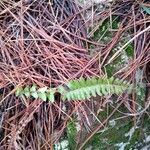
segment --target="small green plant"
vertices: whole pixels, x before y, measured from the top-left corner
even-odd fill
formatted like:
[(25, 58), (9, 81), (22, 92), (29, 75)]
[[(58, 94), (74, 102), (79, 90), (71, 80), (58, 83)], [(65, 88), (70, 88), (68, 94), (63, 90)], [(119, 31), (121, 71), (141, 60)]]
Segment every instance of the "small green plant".
[(69, 150), (70, 149), (75, 149), (75, 148), (77, 145), (76, 141), (77, 141), (76, 137), (77, 139), (77, 131), (78, 133), (77, 128), (75, 121), (74, 120), (70, 121), (72, 120), (68, 121), (67, 126), (67, 137), (69, 145), (68, 143)]
[(132, 85), (127, 82), (119, 79), (116, 79), (112, 77), (108, 79), (109, 78), (96, 78), (92, 77), (94, 78), (86, 79), (82, 78), (78, 80), (72, 80), (66, 84), (64, 85), (59, 86), (56, 88), (51, 88), (45, 87), (39, 88), (38, 89), (36, 85), (30, 86), (32, 87), (27, 86), (24, 88), (21, 87), (17, 88), (16, 92), (16, 96), (23, 96), (28, 97), (26, 98), (32, 97), (36, 99), (38, 98), (44, 101), (49, 100), (47, 101), (54, 102), (54, 96), (56, 92), (59, 92), (61, 94), (62, 100), (69, 100), (67, 101), (74, 100), (81, 100), (90, 99), (92, 96), (95, 97), (98, 95), (100, 96), (104, 96), (112, 94), (120, 94), (127, 90), (127, 91), (131, 91), (132, 87)]

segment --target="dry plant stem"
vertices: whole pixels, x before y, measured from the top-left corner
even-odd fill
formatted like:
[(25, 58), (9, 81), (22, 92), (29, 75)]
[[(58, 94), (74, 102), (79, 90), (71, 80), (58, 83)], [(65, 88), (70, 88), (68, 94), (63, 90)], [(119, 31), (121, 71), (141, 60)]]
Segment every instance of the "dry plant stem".
[(103, 54), (104, 56), (103, 60), (101, 64), (103, 67), (105, 60), (106, 62), (106, 59), (110, 53), (112, 49), (118, 41), (119, 40), (122, 33), (122, 25), (120, 28), (113, 39), (111, 43), (106, 52), (108, 53), (104, 54)]
[(8, 149), (14, 148), (19, 149), (15, 146), (19, 145), (17, 144), (17, 140), (21, 139), (19, 137), (19, 135), (28, 123), (33, 119), (33, 115), (38, 109), (42, 103), (41, 101), (35, 101), (27, 108), (25, 109), (27, 110), (23, 116), (20, 120), (17, 127), (15, 125), (12, 129), (11, 134), (8, 141), (9, 141), (9, 147)]
[(112, 112), (107, 118), (107, 119), (102, 122), (103, 123), (99, 125), (91, 134), (87, 136), (86, 140), (80, 145), (82, 146), (79, 146), (78, 150), (82, 150), (82, 149), (91, 138), (102, 128), (102, 125), (103, 127), (105, 123), (106, 124), (110, 118), (117, 110), (121, 105), (123, 102), (124, 101), (121, 101)]
[[(150, 60), (150, 54), (149, 56), (150, 47), (149, 49), (150, 42), (148, 43), (147, 44), (140, 55), (140, 56), (131, 61), (129, 65), (127, 66), (126, 66), (117, 72), (116, 71), (115, 75), (119, 74), (119, 73), (124, 71), (125, 73), (121, 75), (121, 78), (125, 79), (125, 78), (129, 77), (132, 73), (133, 72), (140, 67), (146, 65)], [(145, 56), (146, 55), (146, 57), (147, 58), (143, 59)], [(145, 54), (149, 54), (147, 55)], [(127, 70), (129, 71), (126, 71)]]
[(132, 42), (139, 36), (145, 32), (149, 31), (150, 30), (150, 26), (149, 26), (143, 30), (136, 35), (131, 39), (124, 45), (111, 57), (106, 65), (107, 65), (113, 61), (119, 54), (120, 53), (125, 49), (128, 45), (129, 44)]
[[(41, 45), (38, 44), (39, 40), (40, 41), (42, 45), (46, 50), (47, 48), (47, 54), (49, 55), (51, 54), (48, 54), (51, 47), (47, 47), (46, 45), (42, 43), (46, 41), (47, 42), (52, 43), (52, 45), (50, 45), (56, 49), (57, 49), (57, 57), (55, 57), (56, 55), (52, 53), (51, 57), (48, 57), (41, 60), (31, 65), (32, 61), (28, 60), (30, 57), (26, 56), (26, 52), (23, 52), (24, 57), (26, 57), (26, 61), (29, 63), (28, 68), (27, 67), (19, 68), (18, 77), (19, 75), (20, 77), (19, 72), (25, 70), (25, 74), (27, 70), (32, 68), (36, 66), (37, 65), (41, 66), (41, 69), (44, 70), (43, 64), (39, 65), (39, 63), (46, 61), (47, 61), (47, 64), (46, 69), (48, 69), (51, 67), (48, 64), (49, 59), (54, 57), (55, 60), (51, 59), (51, 63), (54, 65), (50, 68), (58, 73), (60, 79), (62, 79), (58, 82), (62, 83), (70, 77), (70, 73), (68, 74), (68, 70), (70, 70), (69, 72), (71, 72), (70, 65), (71, 61), (77, 62), (77, 66), (79, 65), (82, 69), (87, 60), (85, 54), (83, 59), (76, 58), (75, 60), (74, 54), (77, 53), (84, 52), (88, 51), (80, 46), (82, 46), (82, 40), (88, 40), (78, 34), (86, 31), (83, 30), (84, 25), (82, 28), (78, 29), (76, 25), (77, 30), (75, 33), (68, 30), (72, 24), (74, 24), (74, 18), (80, 14), (76, 10), (76, 13), (62, 22), (61, 23), (57, 22), (52, 24), (53, 26), (52, 25), (53, 30), (59, 30), (63, 32), (64, 36), (66, 36), (69, 41), (69, 45), (68, 42), (63, 42), (63, 37), (59, 40), (52, 36), (56, 33), (50, 36), (47, 33), (48, 30), (42, 28), (42, 27), (37, 20), (38, 18), (34, 19), (28, 11), (29, 7), (29, 6), (22, 10), (22, 4), (21, 7), (21, 15), (17, 16), (19, 15), (14, 14), (12, 9), (7, 9), (7, 13), (8, 12), (14, 17), (15, 21), (19, 22), (21, 29), (21, 33), (26, 30), (29, 32), (32, 38), (24, 39), (21, 36), (21, 39), (11, 40), (6, 41), (9, 42), (17, 42), (21, 41), (21, 43), (26, 43), (26, 39), (30, 42), (34, 41), (33, 42), (33, 44), (29, 44), (28, 48), (31, 49), (31, 46), (35, 43), (35, 44), (38, 49), (39, 53), (42, 53), (41, 49)], [(65, 49), (72, 50), (73, 57), (69, 60), (64, 56), (68, 53), (68, 56), (72, 56), (67, 51), (65, 55), (64, 51)], [(55, 62), (58, 62), (59, 59), (61, 65), (61, 73), (58, 72), (59, 67), (57, 66), (56, 66)], [(73, 42), (73, 41), (74, 40), (70, 41), (71, 40), (70, 36), (76, 38), (78, 38), (78, 44)], [(32, 20), (27, 20), (27, 18), (23, 16), (28, 15), (33, 21), (34, 22), (29, 22)], [(39, 35), (38, 34), (43, 37), (43, 39), (39, 38), (38, 41), (35, 36)], [(66, 30), (63, 26), (68, 23), (69, 20), (70, 22)], [(21, 44), (20, 44), (22, 51), (26, 51), (26, 48), (22, 48), (22, 46), (26, 46)], [(66, 59), (66, 60), (65, 63), (61, 63), (65, 60), (62, 59)], [(43, 78), (46, 80), (48, 80), (43, 76), (40, 77)], [(22, 60), (22, 62), (24, 62), (24, 58), (20, 60)], [(55, 16), (56, 21), (58, 16)], [(71, 22), (69, 19), (72, 17)], [(31, 79), (34, 80), (35, 76)], [(80, 24), (80, 21), (76, 22)], [(46, 75), (50, 75), (47, 72)], [(85, 63), (81, 63), (83, 62), (83, 60), (84, 60)], [(36, 26), (33, 24), (35, 22)], [(73, 73), (75, 71), (73, 70), (72, 70)], [(86, 36), (85, 34), (84, 32), (84, 36)], [(65, 66), (66, 62), (67, 66)], [(42, 17), (42, 13), (41, 16), (39, 17)], [(23, 57), (18, 56), (21, 58)], [(29, 4), (32, 5), (32, 4), (33, 3)], [(49, 15), (52, 16), (52, 14)], [(79, 19), (79, 17), (76, 18)], [(80, 31), (80, 32), (76, 32), (78, 31)], [(52, 80), (54, 80), (53, 77)], [(21, 22), (20, 20), (21, 17)], [(78, 51), (80, 52), (75, 52)], [(60, 54), (61, 56), (58, 55)], [(67, 70), (65, 69), (68, 68)], [(66, 76), (65, 78), (63, 77)]]

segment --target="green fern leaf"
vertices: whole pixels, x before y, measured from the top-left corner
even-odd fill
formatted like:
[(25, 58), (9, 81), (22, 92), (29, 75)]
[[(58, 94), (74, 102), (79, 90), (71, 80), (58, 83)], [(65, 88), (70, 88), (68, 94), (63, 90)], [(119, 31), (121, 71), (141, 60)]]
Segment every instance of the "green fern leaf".
[(57, 91), (61, 94), (65, 94), (67, 92), (63, 86), (61, 86), (63, 85), (59, 86)]
[(93, 85), (91, 88), (91, 92), (90, 90), (92, 96), (95, 97), (96, 97), (96, 89)]
[(38, 96), (41, 100), (46, 101), (47, 97), (46, 93), (42, 92), (44, 93), (40, 92), (39, 91)]
[(47, 97), (49, 101), (53, 103), (55, 98), (54, 99), (55, 90), (54, 89), (50, 89), (47, 94)]
[(34, 84), (30, 89), (28, 86), (23, 89), (19, 87), (16, 91), (16, 96), (23, 96), (25, 95), (27, 97), (31, 96), (36, 99), (39, 98), (46, 102), (47, 98), (50, 102), (54, 102), (54, 96), (56, 92), (59, 92), (60, 93), (63, 100), (69, 100), (67, 101), (74, 100), (82, 100), (89, 99), (92, 97), (96, 97), (97, 95), (101, 96), (105, 95), (104, 96), (112, 94), (120, 94), (124, 92), (125, 91), (129, 91), (131, 92), (133, 88), (131, 84), (126, 81), (118, 79), (119, 78), (115, 79), (114, 77), (109, 78), (103, 78), (103, 79), (92, 77), (94, 78), (88, 79), (86, 79), (86, 80), (82, 78), (78, 80), (72, 80), (67, 84), (63, 86), (59, 86), (56, 88), (47, 89), (47, 87), (43, 87), (38, 89), (37, 88)]
[(82, 79), (78, 80), (78, 84), (83, 87), (86, 85), (86, 82), (84, 78), (80, 78)]
[(30, 88), (30, 92), (36, 92), (36, 85), (34, 85)]
[(90, 99), (91, 95), (90, 92), (90, 88), (85, 88), (83, 89), (87, 99)]
[(38, 98), (38, 94), (35, 90), (35, 92), (33, 92), (32, 91), (31, 96), (36, 99)]
[(39, 87), (38, 92), (43, 93), (45, 93), (47, 91), (47, 87), (43, 87), (41, 88), (40, 89)]
[(67, 100), (69, 101), (73, 99), (76, 99), (74, 96), (73, 92), (68, 92), (70, 93), (66, 93), (62, 98), (64, 100), (68, 99)]
[(23, 91), (23, 93), (28, 99), (30, 96), (30, 91), (29, 86), (26, 86)]
[(110, 84), (114, 82), (114, 80), (115, 80), (113, 76), (109, 79)]
[(92, 78), (91, 83), (92, 85), (96, 85), (97, 84), (97, 80), (94, 76), (94, 78)]
[(97, 86), (96, 91), (97, 95), (102, 96), (102, 93), (100, 87), (101, 86)]
[(103, 85), (100, 85), (102, 94), (104, 95), (108, 95), (109, 94), (106, 89), (106, 87), (103, 83)]
[(22, 87), (18, 87), (16, 90), (16, 93), (15, 94), (17, 97), (22, 95), (23, 88)]
[(74, 80), (73, 82), (72, 80), (72, 86), (69, 88), (76, 90), (74, 89), (78, 89), (80, 87), (79, 82), (78, 80)]

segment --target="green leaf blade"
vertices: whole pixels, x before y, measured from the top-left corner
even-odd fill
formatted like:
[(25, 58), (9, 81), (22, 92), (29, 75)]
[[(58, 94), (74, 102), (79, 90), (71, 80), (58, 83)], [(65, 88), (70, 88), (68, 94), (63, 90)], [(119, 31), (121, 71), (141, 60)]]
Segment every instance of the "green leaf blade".
[(46, 101), (47, 97), (46, 93), (42, 93), (40, 92), (39, 91), (38, 96), (41, 100)]

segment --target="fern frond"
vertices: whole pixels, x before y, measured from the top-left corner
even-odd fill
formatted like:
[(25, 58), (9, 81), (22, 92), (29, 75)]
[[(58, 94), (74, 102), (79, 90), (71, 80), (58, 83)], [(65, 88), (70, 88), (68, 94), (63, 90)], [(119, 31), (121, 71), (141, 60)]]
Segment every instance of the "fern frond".
[(119, 79), (114, 79), (113, 77), (109, 79), (106, 78), (102, 79), (98, 78), (100, 79), (93, 78), (85, 80), (85, 79), (74, 80), (70, 81), (67, 85), (70, 90), (70, 91), (65, 93), (63, 97), (63, 100), (67, 99), (68, 100), (80, 100), (89, 99), (91, 97), (96, 97), (97, 95), (102, 96), (104, 96), (112, 94), (120, 94), (124, 92), (126, 90), (128, 90), (131, 85), (127, 82)]
[(99, 79), (92, 77), (94, 78), (88, 79), (84, 79), (82, 78), (78, 80), (71, 80), (68, 84), (59, 86), (56, 88), (52, 88), (44, 87), (37, 89), (36, 85), (34, 85), (31, 87), (27, 86), (24, 88), (21, 87), (16, 90), (16, 96), (24, 96), (28, 98), (28, 97), (32, 97), (36, 99), (39, 98), (45, 101), (47, 100), (51, 102), (54, 102), (54, 96), (56, 92), (59, 92), (61, 95), (63, 100), (69, 100), (67, 101), (74, 100), (82, 100), (89, 99), (92, 97), (96, 97), (97, 95), (102, 96), (104, 96), (112, 94), (120, 94), (127, 90), (127, 91), (131, 91), (132, 87), (127, 81), (125, 81), (118, 79), (114, 79), (113, 77), (109, 79), (107, 78), (102, 78), (104, 79), (98, 78)]

